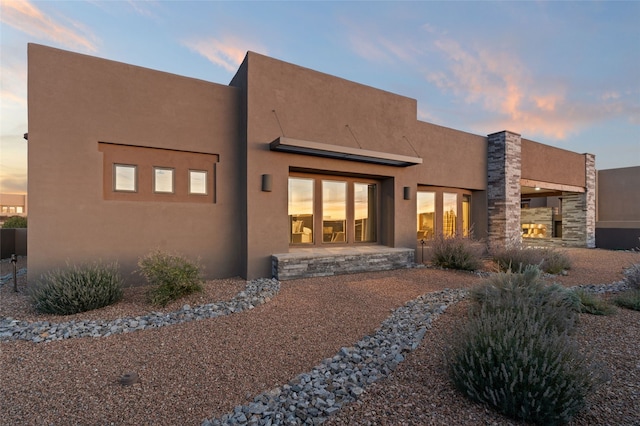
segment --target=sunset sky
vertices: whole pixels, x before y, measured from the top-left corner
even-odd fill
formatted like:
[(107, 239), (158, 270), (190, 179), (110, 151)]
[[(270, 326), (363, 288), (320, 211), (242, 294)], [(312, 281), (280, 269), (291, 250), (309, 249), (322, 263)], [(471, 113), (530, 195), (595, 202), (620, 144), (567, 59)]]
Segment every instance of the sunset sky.
[(418, 100), (418, 119), (482, 135), (506, 129), (520, 133), (525, 138), (577, 152), (595, 153), (598, 170), (640, 165), (640, 2), (515, 2), (310, 2), (116, 1), (52, 1), (0, 0), (0, 193), (24, 193), (27, 189), (27, 143), (22, 136), (27, 130), (27, 43), (32, 42), (227, 85), (249, 50)]

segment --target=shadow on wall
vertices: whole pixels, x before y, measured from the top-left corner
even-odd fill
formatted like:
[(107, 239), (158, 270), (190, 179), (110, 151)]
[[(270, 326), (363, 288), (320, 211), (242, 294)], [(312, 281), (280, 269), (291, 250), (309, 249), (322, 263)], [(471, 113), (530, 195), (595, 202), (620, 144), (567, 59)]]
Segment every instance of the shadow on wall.
[(0, 259), (5, 259), (10, 258), (13, 253), (19, 256), (27, 256), (27, 228), (16, 228), (14, 229), (0, 229)]
[(620, 228), (596, 228), (596, 247), (598, 248), (618, 250), (625, 250), (640, 249), (640, 229)]

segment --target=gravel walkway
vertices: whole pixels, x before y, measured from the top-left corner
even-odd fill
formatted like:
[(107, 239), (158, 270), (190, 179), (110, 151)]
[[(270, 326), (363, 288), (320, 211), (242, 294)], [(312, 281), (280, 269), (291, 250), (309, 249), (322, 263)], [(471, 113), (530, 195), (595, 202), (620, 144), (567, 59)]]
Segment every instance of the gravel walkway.
[[(22, 341), (0, 343), (0, 424), (102, 425), (113, 424), (198, 425), (205, 419), (217, 418), (232, 411), (236, 405), (249, 403), (255, 396), (283, 385), (366, 336), (371, 335), (394, 310), (422, 294), (449, 288), (468, 288), (482, 281), (474, 274), (428, 269), (407, 270), (283, 282), (279, 294), (268, 303), (244, 312), (226, 316), (102, 338), (79, 338), (39, 344)], [(465, 301), (452, 306), (434, 323), (417, 350), (409, 354), (392, 374), (368, 387), (356, 402), (339, 411), (326, 424), (510, 424), (506, 420), (460, 398), (442, 375), (441, 351), (452, 326), (465, 318)], [(613, 371), (613, 379), (594, 396), (590, 410), (576, 420), (575, 424), (638, 424), (640, 360), (637, 349), (640, 338), (640, 314), (619, 310), (617, 315), (610, 317), (585, 317), (579, 333), (586, 347), (606, 348), (599, 353)], [(621, 269), (640, 261), (640, 254), (594, 250), (570, 250), (575, 267), (567, 277), (558, 277), (565, 285), (607, 283), (622, 279)], [(35, 315), (13, 294), (11, 284), (0, 289), (0, 316), (43, 320)], [(244, 280), (209, 281), (203, 303), (228, 299), (244, 287)], [(101, 310), (98, 317), (106, 319), (149, 313), (143, 303), (121, 302)], [(129, 372), (138, 373), (139, 382), (131, 386), (122, 386), (117, 379)], [(61, 322), (69, 319), (59, 317), (46, 319)], [(222, 291), (216, 292), (218, 282)]]

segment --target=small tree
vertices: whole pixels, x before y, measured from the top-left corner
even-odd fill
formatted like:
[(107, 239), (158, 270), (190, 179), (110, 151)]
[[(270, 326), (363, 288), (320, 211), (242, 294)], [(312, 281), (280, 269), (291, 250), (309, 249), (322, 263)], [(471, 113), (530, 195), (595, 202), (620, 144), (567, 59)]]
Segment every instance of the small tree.
[(2, 229), (24, 228), (27, 228), (27, 218), (25, 217), (17, 216), (13, 216), (9, 218), (3, 223)]

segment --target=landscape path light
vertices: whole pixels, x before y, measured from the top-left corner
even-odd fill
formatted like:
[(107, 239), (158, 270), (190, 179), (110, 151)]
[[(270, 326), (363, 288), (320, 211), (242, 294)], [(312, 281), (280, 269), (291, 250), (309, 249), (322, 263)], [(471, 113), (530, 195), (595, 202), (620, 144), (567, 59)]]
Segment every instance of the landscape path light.
[(14, 291), (17, 292), (18, 292), (17, 281), (17, 273), (16, 269), (17, 265), (17, 258), (16, 254), (12, 254), (11, 257), (11, 262), (13, 266), (13, 273)]

